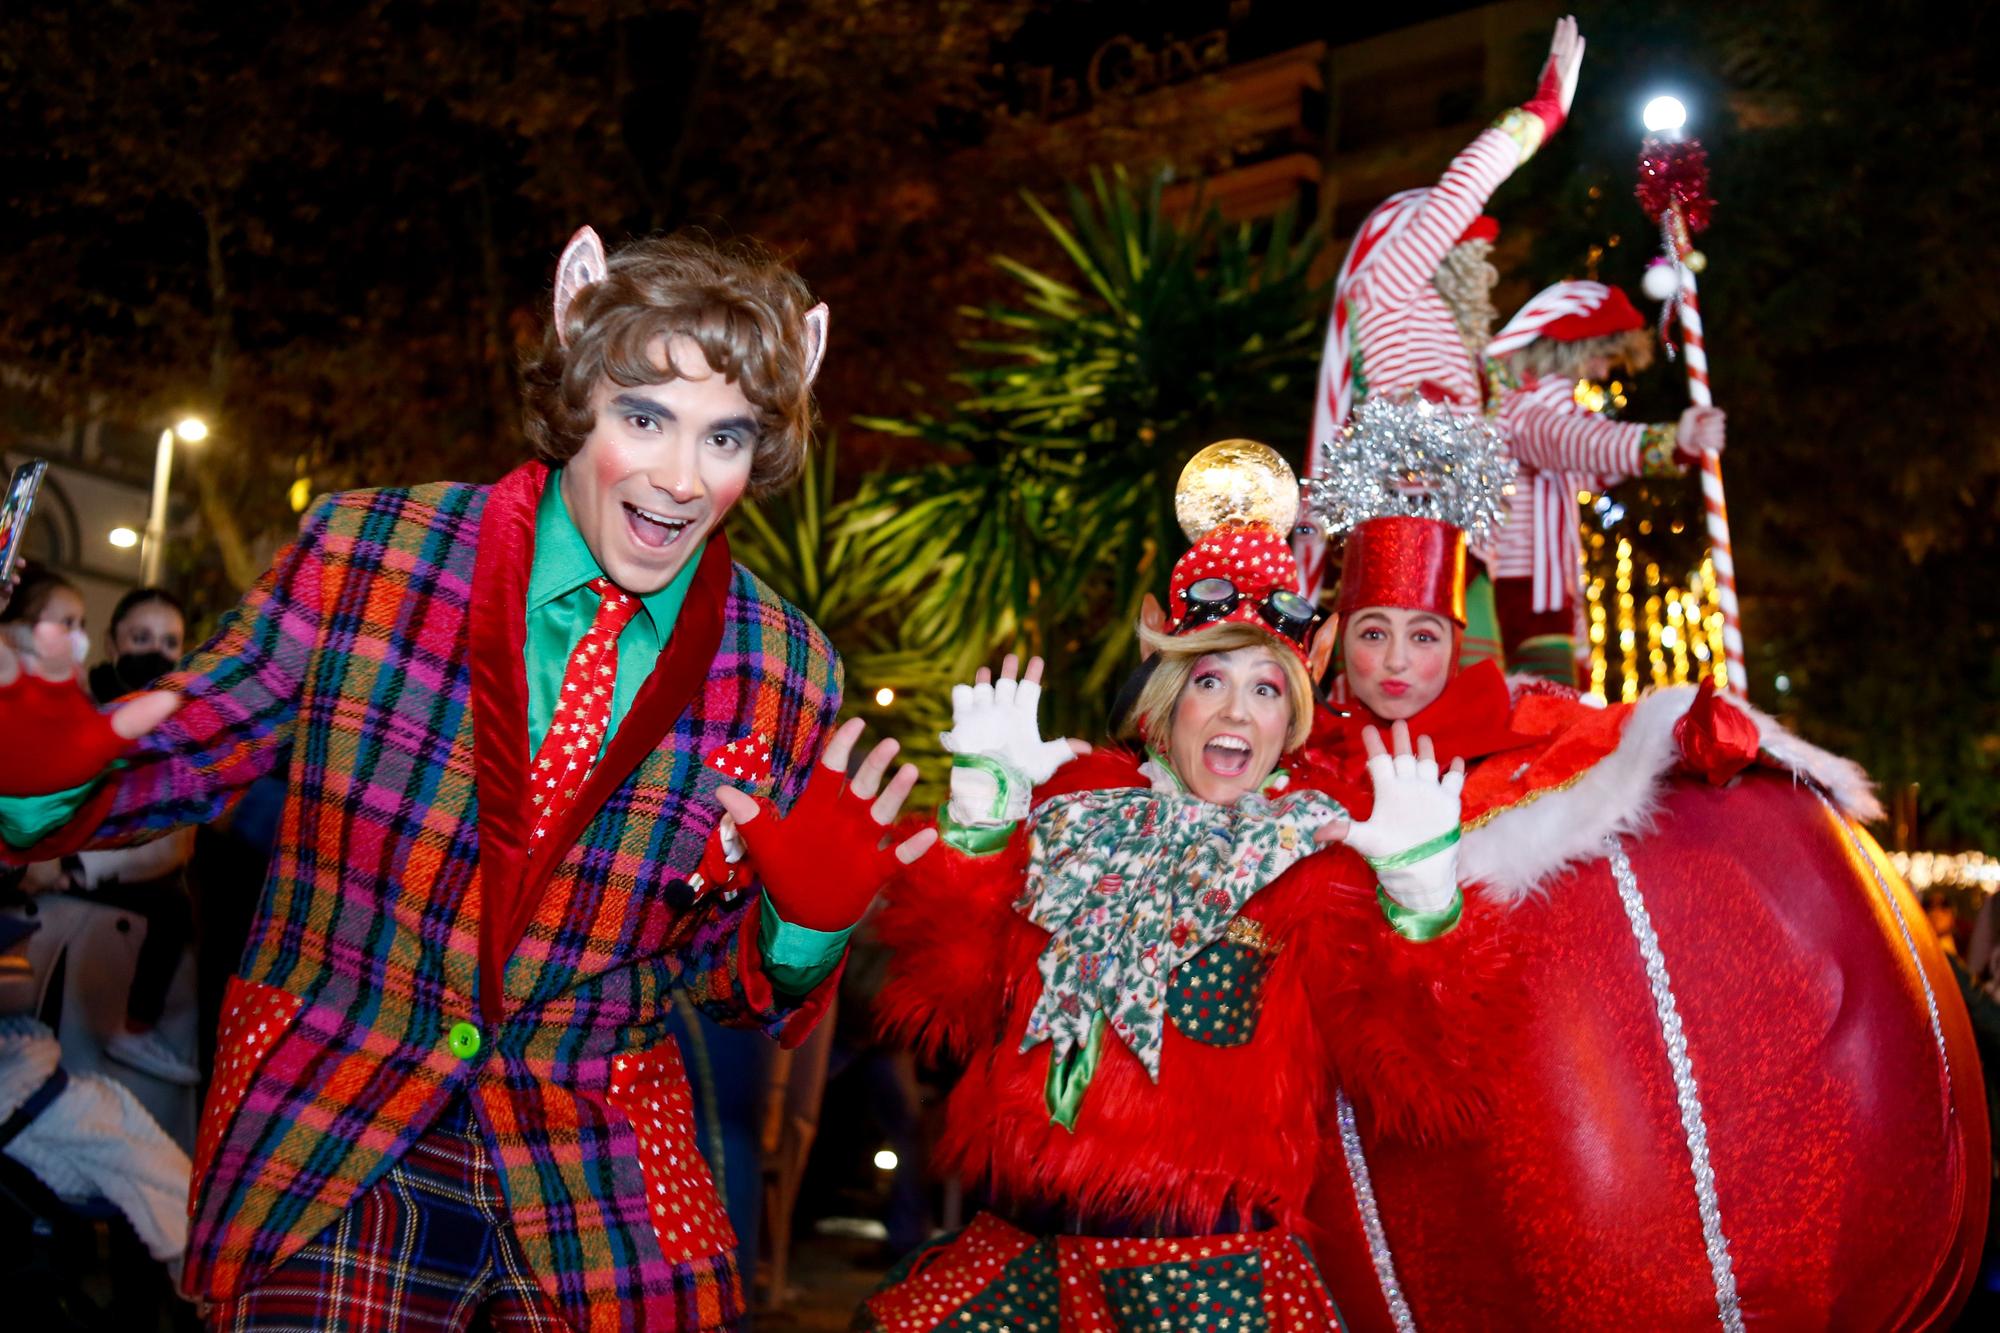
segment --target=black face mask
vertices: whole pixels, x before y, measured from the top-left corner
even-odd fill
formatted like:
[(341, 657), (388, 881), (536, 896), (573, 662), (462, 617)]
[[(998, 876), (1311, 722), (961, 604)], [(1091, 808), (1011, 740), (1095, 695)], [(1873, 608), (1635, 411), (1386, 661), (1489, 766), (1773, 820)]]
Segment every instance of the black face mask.
[(161, 676), (173, 669), (177, 660), (155, 651), (119, 654), (113, 665), (120, 684), (128, 692), (148, 689)]

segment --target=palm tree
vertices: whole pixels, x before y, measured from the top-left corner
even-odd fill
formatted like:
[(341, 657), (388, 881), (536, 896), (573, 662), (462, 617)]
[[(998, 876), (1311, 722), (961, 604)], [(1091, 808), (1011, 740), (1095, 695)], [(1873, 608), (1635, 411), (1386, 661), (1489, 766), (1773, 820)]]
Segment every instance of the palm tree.
[(1010, 646), (1041, 654), (1050, 662), (1052, 726), (1096, 732), (1111, 688), (1136, 658), (1134, 627), (1143, 595), (1164, 590), (1166, 570), (1185, 544), (1173, 515), (1173, 487), (1186, 458), (1214, 439), (1249, 435), (1284, 447), (1304, 438), (1328, 292), (1312, 273), (1324, 239), (1315, 228), (1299, 229), (1290, 210), (1260, 223), (1229, 224), (1210, 206), (1179, 216), (1163, 205), (1159, 182), (1139, 191), (1118, 171), (1068, 192), (1066, 220), (1030, 197), (1027, 202), (1067, 261), (1063, 272), (1044, 272), (1002, 256), (994, 264), (1017, 284), (1019, 302), (966, 311), (991, 333), (961, 344), (971, 364), (956, 377), (968, 392), (944, 414), (910, 420), (860, 419), (863, 426), (924, 441), (936, 457), (913, 471), (874, 476), (843, 510), (839, 529), (885, 602), (898, 608), (901, 640), (925, 653), (926, 673), (960, 677)]

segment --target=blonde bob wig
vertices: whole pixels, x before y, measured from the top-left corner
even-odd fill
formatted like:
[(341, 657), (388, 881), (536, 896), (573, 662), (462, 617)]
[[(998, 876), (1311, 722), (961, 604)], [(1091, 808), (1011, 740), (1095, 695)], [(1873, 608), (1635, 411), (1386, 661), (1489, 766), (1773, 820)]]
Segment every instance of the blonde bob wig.
[(1168, 635), (1140, 626), (1140, 638), (1144, 648), (1160, 657), (1131, 710), (1134, 722), (1145, 744), (1161, 754), (1170, 753), (1174, 715), (1179, 698), (1191, 680), (1195, 665), (1202, 656), (1253, 648), (1267, 649), (1283, 671), (1290, 718), (1282, 751), (1287, 754), (1304, 743), (1311, 731), (1315, 698), (1309, 672), (1300, 657), (1263, 628), (1240, 622), (1220, 622), (1180, 636)]

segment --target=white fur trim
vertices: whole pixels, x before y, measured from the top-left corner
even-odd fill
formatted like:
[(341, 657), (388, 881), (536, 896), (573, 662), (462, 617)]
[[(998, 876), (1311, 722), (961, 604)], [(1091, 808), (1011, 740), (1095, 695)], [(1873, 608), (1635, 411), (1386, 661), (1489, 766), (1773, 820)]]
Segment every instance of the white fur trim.
[[(1639, 699), (1615, 749), (1571, 786), (1549, 792), (1502, 813), (1465, 835), (1460, 846), (1459, 879), (1506, 903), (1513, 904), (1576, 864), (1600, 858), (1604, 838), (1644, 832), (1651, 827), (1666, 781), (1680, 759), (1672, 730), (1695, 698), (1695, 686), (1679, 686), (1654, 691)], [(1799, 739), (1770, 716), (1731, 700), (1753, 718), (1759, 729), (1762, 762), (1816, 782), (1847, 817), (1865, 822), (1882, 817), (1869, 780), (1859, 766)]]

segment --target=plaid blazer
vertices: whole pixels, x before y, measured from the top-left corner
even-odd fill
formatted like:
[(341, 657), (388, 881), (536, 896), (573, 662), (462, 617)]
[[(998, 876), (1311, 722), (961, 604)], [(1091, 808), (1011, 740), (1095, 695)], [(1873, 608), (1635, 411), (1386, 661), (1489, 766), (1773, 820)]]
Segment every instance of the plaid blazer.
[[(213, 817), (289, 753), (289, 789), (275, 855), (240, 977), (231, 982), (197, 1154), (186, 1284), (192, 1295), (221, 1302), (324, 1229), (419, 1138), (453, 1097), (468, 1096), (489, 1139), (517, 1238), (545, 1288), (577, 1328), (703, 1329), (741, 1305), (731, 1231), (692, 1135), (692, 1107), (678, 1053), (660, 1031), (676, 985), (719, 1021), (801, 1035), (832, 979), (796, 1011), (770, 991), (757, 956), (755, 894), (731, 904), (665, 890), (692, 872), (720, 813), (704, 758), (718, 746), (761, 730), (774, 741), (770, 794), (785, 809), (800, 791), (840, 705), (840, 664), (820, 630), (729, 559), (726, 540), (713, 535), (668, 645), (557, 836), (526, 848), (527, 727), (522, 643), (536, 501), (549, 471), (530, 464), (490, 487), (448, 484), (347, 493), (319, 500), (269, 572), (168, 686), (186, 700), (70, 827), (75, 841), (132, 841)], [(524, 904), (509, 961), (481, 1006), (480, 933), (509, 918), (502, 901)]]

